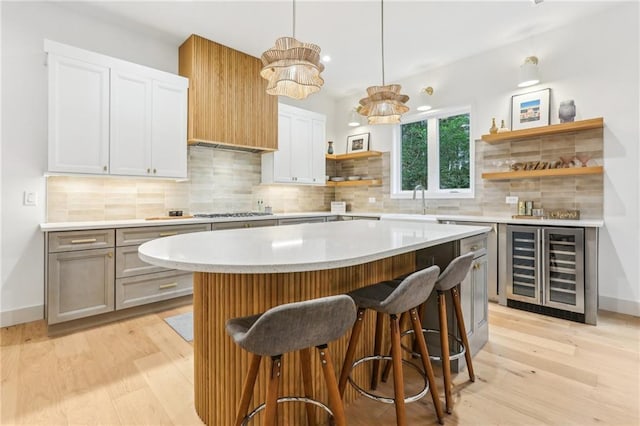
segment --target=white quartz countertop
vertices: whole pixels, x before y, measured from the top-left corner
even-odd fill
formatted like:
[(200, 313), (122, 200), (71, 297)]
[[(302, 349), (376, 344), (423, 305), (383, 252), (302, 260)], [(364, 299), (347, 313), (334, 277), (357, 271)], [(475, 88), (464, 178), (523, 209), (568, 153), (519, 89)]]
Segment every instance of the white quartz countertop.
[(328, 212), (306, 212), (304, 213), (282, 213), (265, 216), (205, 218), (154, 220), (137, 219), (121, 220), (70, 222), (42, 223), (39, 228), (44, 232), (97, 229), (108, 228), (121, 228), (147, 226), (174, 225), (183, 224), (226, 222), (313, 217), (334, 216), (350, 216), (412, 221), (451, 221), (489, 223), (503, 223), (529, 225), (579, 227), (604, 227), (604, 221), (596, 219), (566, 220), (538, 219), (514, 219), (510, 217), (500, 216), (454, 215), (428, 215), (370, 212), (349, 212), (339, 215)]
[(394, 220), (379, 221), (342, 221), (273, 227), (211, 231), (179, 235), (152, 240), (139, 247), (139, 257), (148, 263), (175, 269), (202, 272), (237, 273), (269, 273), (310, 271), (352, 266), (488, 232), (490, 227), (478, 226), (440, 224), (425, 222)]

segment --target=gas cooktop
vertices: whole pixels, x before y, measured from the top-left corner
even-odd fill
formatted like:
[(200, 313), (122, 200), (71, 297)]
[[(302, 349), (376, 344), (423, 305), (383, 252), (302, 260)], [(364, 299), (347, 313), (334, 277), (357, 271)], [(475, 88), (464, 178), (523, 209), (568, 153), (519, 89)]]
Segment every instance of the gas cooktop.
[(263, 216), (267, 216), (272, 215), (272, 213), (260, 212), (236, 212), (234, 213), (202, 213), (194, 214), (194, 217), (207, 218), (212, 218), (233, 217), (244, 217)]

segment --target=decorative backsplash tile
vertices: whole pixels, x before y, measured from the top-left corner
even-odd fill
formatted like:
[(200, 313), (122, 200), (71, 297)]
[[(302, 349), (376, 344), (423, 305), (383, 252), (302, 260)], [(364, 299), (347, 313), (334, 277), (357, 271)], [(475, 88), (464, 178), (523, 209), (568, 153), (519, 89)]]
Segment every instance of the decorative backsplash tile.
[[(369, 175), (383, 180), (382, 186), (339, 187), (282, 185), (261, 185), (261, 154), (197, 147), (189, 147), (189, 180), (182, 182), (170, 180), (100, 177), (53, 176), (47, 178), (47, 222), (56, 222), (142, 218), (167, 215), (169, 210), (182, 210), (186, 213), (256, 211), (258, 199), (278, 213), (313, 211), (328, 211), (332, 200), (347, 201), (347, 211), (421, 213), (421, 200), (391, 199), (390, 194), (390, 152), (378, 157), (327, 163), (327, 176)], [(495, 181), (487, 181), (480, 178), (483, 171), (507, 171), (508, 160), (525, 161), (551, 161), (563, 156), (575, 156), (577, 152), (590, 155), (589, 165), (602, 164), (603, 154), (602, 129), (589, 131), (522, 141), (490, 144), (479, 141), (475, 142), (475, 199), (444, 199), (427, 201), (427, 213), (437, 214), (484, 215), (504, 216), (513, 214), (515, 209), (505, 203), (505, 196), (517, 196), (522, 200), (533, 200), (536, 208), (541, 206), (546, 209), (580, 209), (582, 218), (601, 218), (603, 214), (603, 175)], [(376, 198), (374, 203), (368, 202), (371, 197)]]

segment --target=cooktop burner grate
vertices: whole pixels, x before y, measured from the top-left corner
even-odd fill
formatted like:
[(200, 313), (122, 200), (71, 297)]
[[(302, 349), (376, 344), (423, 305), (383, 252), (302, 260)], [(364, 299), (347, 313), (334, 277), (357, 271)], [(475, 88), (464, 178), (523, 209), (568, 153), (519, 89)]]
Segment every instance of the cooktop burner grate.
[(260, 212), (236, 212), (234, 213), (202, 213), (194, 214), (194, 217), (207, 218), (212, 218), (233, 217), (244, 217), (263, 216), (267, 216), (272, 215), (272, 213)]

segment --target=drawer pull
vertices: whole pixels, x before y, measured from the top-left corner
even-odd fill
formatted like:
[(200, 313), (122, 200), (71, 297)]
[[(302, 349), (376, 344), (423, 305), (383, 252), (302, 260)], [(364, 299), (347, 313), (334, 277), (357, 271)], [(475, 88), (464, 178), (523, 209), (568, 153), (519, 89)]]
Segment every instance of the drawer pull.
[(470, 246), (470, 251), (475, 251), (480, 247), (476, 245), (475, 245), (471, 247)]
[(159, 289), (166, 289), (176, 287), (178, 286), (178, 283), (176, 282), (173, 283), (165, 284), (159, 286)]
[(77, 244), (92, 243), (97, 242), (97, 239), (95, 238), (89, 238), (85, 239), (71, 240), (71, 244)]
[(159, 233), (159, 236), (162, 237), (169, 236), (173, 236), (178, 234), (178, 232), (162, 232), (164, 233)]

